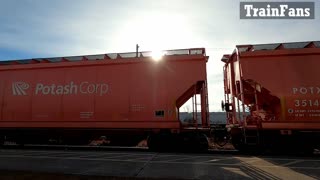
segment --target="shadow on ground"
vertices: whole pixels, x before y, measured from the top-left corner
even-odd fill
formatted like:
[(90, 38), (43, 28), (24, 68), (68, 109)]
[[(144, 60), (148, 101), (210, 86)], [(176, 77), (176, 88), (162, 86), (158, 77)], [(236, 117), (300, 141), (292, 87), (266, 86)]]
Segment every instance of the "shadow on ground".
[(167, 178), (153, 178), (133, 177), (120, 177), (100, 176), (96, 176), (76, 175), (69, 175), (63, 174), (47, 173), (31, 172), (23, 171), (0, 171), (0, 179), (3, 180), (44, 180), (42, 179), (49, 180), (99, 180), (144, 180), (148, 179), (155, 180), (167, 180)]

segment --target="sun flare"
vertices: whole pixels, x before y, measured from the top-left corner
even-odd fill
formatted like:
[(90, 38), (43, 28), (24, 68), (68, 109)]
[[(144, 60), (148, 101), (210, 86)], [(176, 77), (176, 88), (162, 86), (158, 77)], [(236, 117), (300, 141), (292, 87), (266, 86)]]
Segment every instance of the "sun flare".
[(165, 55), (165, 52), (163, 51), (155, 50), (151, 52), (151, 56), (154, 61), (158, 61), (162, 60), (163, 55)]

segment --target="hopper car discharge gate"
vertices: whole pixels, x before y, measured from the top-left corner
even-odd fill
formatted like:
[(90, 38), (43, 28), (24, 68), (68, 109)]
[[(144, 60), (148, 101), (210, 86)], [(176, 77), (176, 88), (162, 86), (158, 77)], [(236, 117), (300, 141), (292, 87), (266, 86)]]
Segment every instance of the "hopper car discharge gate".
[(244, 151), (259, 151), (263, 149), (294, 151), (312, 153), (314, 148), (319, 148), (320, 144), (320, 107), (318, 103), (320, 97), (316, 87), (320, 84), (320, 80), (317, 76), (318, 72), (320, 53), (320, 41), (312, 42), (283, 43), (275, 44), (243, 45), (236, 46), (234, 53), (222, 56), (222, 61), (226, 64), (223, 68), (224, 76), (224, 89), (225, 95), (222, 104), (222, 109), (226, 111), (227, 121), (227, 127), (229, 131), (233, 145), (238, 149)]
[[(7, 61), (0, 61), (0, 139), (13, 140), (20, 144), (29, 143), (46, 143), (51, 142), (73, 144), (87, 143), (92, 138), (101, 137), (112, 144), (119, 145), (128, 143), (134, 146), (139, 138), (148, 136), (148, 147), (156, 150), (177, 148), (204, 149), (208, 148), (207, 136), (210, 132), (206, 70), (206, 63), (208, 59), (203, 48), (169, 50), (163, 51), (162, 59), (158, 61), (152, 60), (152, 52), (117, 53), (93, 55), (47, 58), (41, 58)], [(179, 120), (179, 108), (191, 98), (193, 102), (193, 123), (186, 125)]]

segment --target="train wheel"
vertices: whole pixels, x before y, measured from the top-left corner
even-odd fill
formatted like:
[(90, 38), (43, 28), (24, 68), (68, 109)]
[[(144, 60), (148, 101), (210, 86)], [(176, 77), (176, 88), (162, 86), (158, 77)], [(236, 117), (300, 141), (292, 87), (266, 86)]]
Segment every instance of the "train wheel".
[(149, 136), (147, 141), (149, 149), (152, 151), (193, 151), (191, 152), (207, 151), (209, 146), (208, 139), (206, 135), (202, 133), (196, 133), (191, 133), (173, 134), (163, 133), (157, 134), (153, 134)]
[(242, 149), (243, 143), (241, 138), (238, 137), (240, 136), (232, 136), (231, 138), (231, 142), (235, 149), (240, 151)]
[(2, 147), (3, 146), (5, 141), (5, 137), (4, 136), (0, 136), (0, 147)]
[(151, 134), (148, 138), (147, 142), (148, 146), (151, 151), (169, 151), (173, 149), (172, 145), (175, 143), (173, 143), (173, 139), (174, 139), (172, 135), (167, 133), (160, 133), (158, 134)]
[(314, 153), (315, 148), (314, 147), (312, 144), (303, 144), (298, 147), (296, 147), (296, 152), (298, 153), (302, 153), (304, 155), (313, 155)]
[(24, 147), (26, 141), (25, 140), (23, 135), (18, 136), (20, 137), (16, 137), (16, 144), (20, 147)]
[(209, 144), (207, 136), (205, 134), (201, 133), (187, 132), (189, 133), (184, 133), (180, 135), (180, 137), (179, 146), (182, 151), (203, 152), (208, 150)]
[(242, 153), (247, 154), (261, 154), (262, 152), (262, 150), (261, 145), (257, 144), (246, 144), (243, 138), (241, 138), (235, 137), (231, 139), (232, 144), (236, 150), (237, 150)]
[(201, 133), (197, 133), (196, 137), (195, 142), (196, 151), (202, 151), (200, 152), (207, 151), (209, 147), (208, 139), (206, 135)]
[(147, 139), (147, 143), (149, 150), (154, 151), (157, 149), (157, 144), (155, 142), (157, 141), (155, 140), (156, 136), (154, 135), (149, 135)]

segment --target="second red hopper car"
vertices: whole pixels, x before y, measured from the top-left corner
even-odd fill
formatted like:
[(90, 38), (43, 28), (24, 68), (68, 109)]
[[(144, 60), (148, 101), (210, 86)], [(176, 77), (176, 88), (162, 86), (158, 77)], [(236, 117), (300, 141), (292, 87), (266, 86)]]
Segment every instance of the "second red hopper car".
[(310, 42), (284, 43), (274, 44), (242, 45), (237, 46), (232, 54), (223, 56), (222, 61), (225, 62), (224, 71), (225, 101), (224, 106), (227, 112), (227, 123), (232, 137), (232, 141), (236, 148), (241, 149), (245, 149), (249, 147), (271, 148), (280, 147), (283, 149), (289, 147), (291, 151), (297, 150), (312, 151), (315, 147), (320, 145), (320, 80), (319, 75), (320, 59), (320, 41)]

